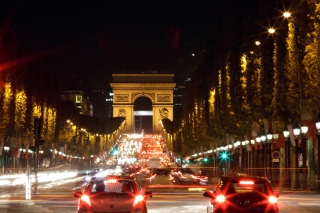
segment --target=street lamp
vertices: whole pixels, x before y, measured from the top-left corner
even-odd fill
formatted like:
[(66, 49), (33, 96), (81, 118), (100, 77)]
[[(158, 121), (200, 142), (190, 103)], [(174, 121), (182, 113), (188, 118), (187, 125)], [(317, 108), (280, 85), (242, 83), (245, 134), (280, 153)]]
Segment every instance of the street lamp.
[(317, 191), (320, 191), (320, 121), (317, 121), (316, 123), (316, 127), (318, 131), (317, 136), (318, 142), (317, 146), (318, 152), (318, 156), (317, 171), (317, 181), (316, 179), (317, 187)]
[(285, 177), (286, 177), (284, 185), (285, 188), (290, 188), (291, 184), (291, 178), (290, 161), (290, 145), (289, 136), (289, 132), (290, 131), (286, 130), (282, 132), (285, 138), (285, 170), (286, 168), (285, 173), (286, 174)]
[(298, 136), (300, 135), (300, 128), (296, 122), (295, 128), (294, 126), (293, 130), (295, 137), (295, 155), (296, 153), (295, 160), (295, 188), (293, 189), (298, 190), (300, 189), (299, 176), (299, 170), (298, 172), (299, 164), (299, 155), (298, 144), (299, 140)]
[(237, 145), (236, 146), (238, 149), (238, 157), (237, 155), (238, 159), (239, 167), (239, 171), (240, 173), (242, 169), (241, 166), (241, 142), (239, 141), (236, 142)]
[(4, 146), (5, 156), (5, 166), (6, 164), (8, 168), (8, 153), (10, 149), (10, 147), (8, 146)]
[(247, 142), (243, 141), (241, 143), (241, 162), (242, 160), (241, 164), (243, 169), (241, 170), (245, 171), (246, 167), (245, 166), (245, 147), (246, 143)]
[(258, 136), (256, 138), (258, 152), (257, 155), (258, 169), (259, 169), (258, 173), (260, 176), (261, 172), (260, 171), (261, 167), (261, 163), (260, 152), (260, 148), (261, 138), (262, 137)]
[(307, 168), (306, 162), (307, 162), (306, 142), (307, 140), (306, 134), (308, 130), (308, 127), (307, 126), (303, 126), (301, 127), (302, 143), (302, 148), (303, 162), (303, 166), (301, 167), (306, 168)]
[(270, 161), (271, 157), (271, 153), (272, 141), (273, 135), (270, 129), (268, 129), (267, 136), (266, 134), (268, 145), (268, 149), (267, 160), (266, 158), (267, 162), (267, 167), (269, 167), (270, 169), (271, 165), (271, 159)]
[(244, 148), (245, 150), (245, 152), (244, 160), (246, 167), (247, 172), (250, 166), (250, 163), (249, 152), (247, 148), (247, 145), (249, 145), (250, 141), (248, 140), (243, 141), (245, 142)]
[(233, 159), (235, 159), (230, 162), (233, 166), (231, 167), (234, 169), (238, 169), (237, 165), (234, 163), (237, 162), (238, 156), (237, 146), (237, 142), (234, 142), (233, 145)]
[(289, 12), (284, 12), (283, 15), (285, 18), (289, 18), (291, 15), (291, 13)]
[(264, 155), (263, 159), (264, 163), (264, 177), (267, 177), (267, 165), (266, 161), (267, 155), (267, 144), (266, 139), (267, 139), (265, 135), (264, 134), (260, 136), (262, 142), (264, 146), (263, 148), (264, 150)]
[(270, 28), (269, 27), (268, 32), (271, 34), (275, 33), (275, 29), (274, 28)]
[(255, 151), (254, 153), (255, 146), (254, 148), (255, 140), (253, 139), (250, 140), (251, 148), (251, 173), (253, 176), (253, 169), (254, 169), (256, 165), (255, 160)]

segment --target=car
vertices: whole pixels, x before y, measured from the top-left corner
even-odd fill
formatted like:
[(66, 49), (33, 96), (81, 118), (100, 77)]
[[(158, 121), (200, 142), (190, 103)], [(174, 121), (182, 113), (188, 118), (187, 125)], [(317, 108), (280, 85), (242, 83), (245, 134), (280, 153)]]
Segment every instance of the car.
[(174, 184), (207, 184), (208, 182), (208, 177), (203, 175), (200, 173), (198, 174), (194, 172), (191, 168), (179, 168), (177, 169), (172, 169), (170, 172), (170, 178)]
[(202, 196), (210, 198), (209, 205), (207, 208), (207, 213), (245, 213), (249, 212), (260, 213), (279, 213), (277, 202), (279, 195), (276, 191), (275, 193), (272, 188), (268, 179), (263, 177), (247, 176), (229, 176), (225, 177), (221, 177), (213, 191), (205, 191)]
[(147, 199), (152, 197), (152, 192), (143, 192), (140, 186), (135, 178), (131, 176), (115, 175), (108, 175), (104, 176), (98, 176), (92, 177), (90, 181), (86, 186), (83, 191), (74, 193), (75, 197), (79, 198), (78, 205), (78, 213), (85, 213), (108, 212), (117, 212), (140, 213), (147, 213), (147, 207), (146, 205)]

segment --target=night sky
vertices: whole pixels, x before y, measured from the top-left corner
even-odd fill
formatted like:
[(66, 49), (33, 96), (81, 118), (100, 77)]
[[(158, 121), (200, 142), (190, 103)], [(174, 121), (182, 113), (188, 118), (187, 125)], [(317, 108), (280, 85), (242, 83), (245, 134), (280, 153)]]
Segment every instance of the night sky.
[[(216, 18), (219, 7), (215, 1), (175, 1), (176, 3), (169, 1), (110, 1), (106, 0), (96, 1), (56, 1), (47, 0), (43, 1), (9, 1), (1, 5), (1, 31), (12, 30), (15, 34), (18, 46), (29, 56), (37, 55), (34, 60), (43, 61), (49, 70), (58, 78), (63, 90), (73, 86), (86, 92), (96, 89), (101, 89), (105, 90), (110, 87), (112, 73), (143, 70), (166, 71), (175, 74), (177, 82), (184, 79), (184, 67), (188, 65), (196, 65), (201, 58), (204, 49), (209, 39), (211, 39), (215, 30)], [(8, 27), (4, 26), (5, 20), (9, 23)], [(193, 58), (192, 53), (196, 53)]]

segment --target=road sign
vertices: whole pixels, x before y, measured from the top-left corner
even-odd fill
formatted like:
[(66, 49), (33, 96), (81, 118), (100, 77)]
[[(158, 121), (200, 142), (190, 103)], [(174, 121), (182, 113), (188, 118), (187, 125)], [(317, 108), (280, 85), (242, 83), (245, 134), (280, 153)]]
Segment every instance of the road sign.
[(272, 158), (275, 159), (279, 159), (280, 157), (280, 152), (278, 151), (273, 151), (272, 154)]

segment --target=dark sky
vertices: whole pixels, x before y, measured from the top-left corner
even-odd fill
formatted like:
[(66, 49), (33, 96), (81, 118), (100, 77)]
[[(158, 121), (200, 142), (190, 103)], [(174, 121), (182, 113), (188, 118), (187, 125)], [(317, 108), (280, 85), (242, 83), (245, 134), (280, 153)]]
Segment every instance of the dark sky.
[[(44, 0), (46, 1), (11, 1), (2, 5), (0, 18), (2, 27), (6, 20), (10, 20), (9, 28), (14, 30), (19, 47), (23, 49), (30, 56), (40, 53), (42, 57), (35, 60), (44, 60), (46, 65), (59, 79), (63, 88), (72, 85), (78, 87), (81, 81), (80, 89), (85, 91), (95, 89), (105, 89), (109, 87), (112, 73), (123, 71), (149, 70), (166, 71), (174, 73), (178, 82), (183, 72), (183, 67), (187, 64), (196, 64), (202, 54), (206, 44), (214, 32), (216, 12), (219, 8), (216, 1), (173, 1), (111, 1), (107, 0), (95, 1), (70, 0), (60, 1)], [(192, 57), (193, 52), (196, 56)]]

